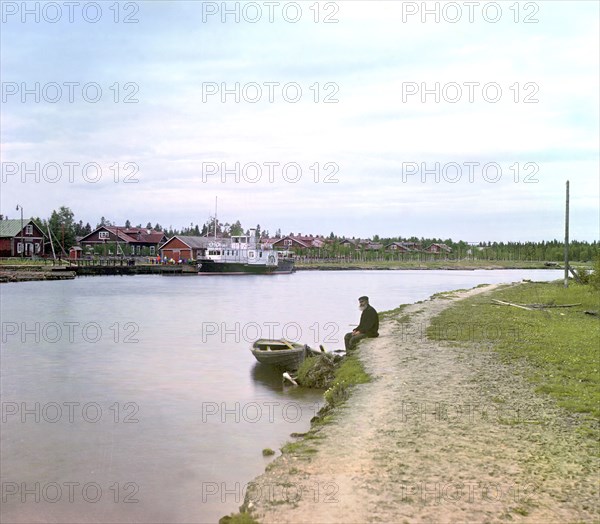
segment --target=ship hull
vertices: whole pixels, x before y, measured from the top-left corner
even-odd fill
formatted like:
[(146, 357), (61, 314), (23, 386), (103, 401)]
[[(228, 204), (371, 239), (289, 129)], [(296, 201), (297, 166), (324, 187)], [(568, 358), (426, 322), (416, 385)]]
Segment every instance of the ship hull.
[(227, 262), (207, 260), (202, 260), (199, 264), (198, 270), (199, 274), (278, 274), (278, 266), (272, 266), (253, 264), (248, 264), (241, 262)]

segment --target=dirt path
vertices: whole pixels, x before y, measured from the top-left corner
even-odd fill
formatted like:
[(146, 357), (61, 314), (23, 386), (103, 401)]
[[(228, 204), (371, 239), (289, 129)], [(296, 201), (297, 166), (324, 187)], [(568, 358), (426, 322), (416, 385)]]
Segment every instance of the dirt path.
[(425, 339), (424, 331), (431, 318), (458, 299), (491, 290), (495, 285), (459, 293), (452, 299), (435, 299), (406, 307), (399, 316), (410, 315), (409, 321), (395, 317), (382, 322), (379, 338), (364, 341), (358, 349), (366, 369), (376, 380), (358, 387), (332, 423), (324, 426), (308, 443), (316, 452), (286, 454), (274, 462), (249, 491), (250, 511), (262, 523), (359, 523), (504, 522), (555, 523), (596, 522), (600, 520), (597, 461), (590, 456), (590, 442), (577, 436), (576, 420), (554, 406), (553, 401), (535, 394), (531, 385), (518, 376), (517, 370), (501, 363), (495, 353), (479, 348), (460, 347)]

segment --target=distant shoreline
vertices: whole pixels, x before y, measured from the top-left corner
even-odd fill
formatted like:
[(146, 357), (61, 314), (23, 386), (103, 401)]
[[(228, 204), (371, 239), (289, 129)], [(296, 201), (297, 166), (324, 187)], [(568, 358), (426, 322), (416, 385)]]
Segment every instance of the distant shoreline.
[[(317, 270), (329, 271), (340, 270), (478, 270), (517, 269), (521, 270), (528, 269), (563, 269), (558, 262), (541, 261), (464, 261), (439, 260), (441, 261), (398, 261), (382, 262), (378, 261), (366, 262), (342, 262), (338, 263), (324, 262), (307, 263), (296, 262), (296, 271)], [(578, 263), (575, 265), (589, 266), (588, 262)]]
[[(333, 263), (327, 262), (317, 263), (297, 263), (295, 268), (296, 272), (307, 271), (374, 271), (433, 270), (437, 271), (516, 270), (563, 269), (557, 262), (537, 261), (451, 261), (445, 260), (437, 262), (398, 261), (394, 262), (349, 262)], [(95, 276), (115, 274), (122, 275), (151, 274), (167, 273), (171, 274), (180, 273), (189, 276), (193, 276), (195, 272), (191, 266), (180, 266), (140, 264), (132, 266), (122, 266), (94, 268), (78, 268), (65, 265), (57, 265), (26, 263), (20, 264), (0, 264), (0, 283), (48, 280), (62, 280), (73, 279), (77, 276)], [(590, 263), (574, 263), (578, 266), (588, 267)]]
[(334, 266), (296, 267), (296, 271), (353, 271), (364, 270), (393, 271), (416, 270), (446, 270), (450, 271), (461, 270), (489, 270), (512, 269), (517, 270), (540, 269), (562, 269), (558, 266), (550, 267), (541, 265), (535, 266), (520, 266), (516, 265), (512, 266), (495, 266), (491, 265), (479, 266), (469, 266), (458, 265), (454, 266), (427, 266), (401, 267), (361, 266)]

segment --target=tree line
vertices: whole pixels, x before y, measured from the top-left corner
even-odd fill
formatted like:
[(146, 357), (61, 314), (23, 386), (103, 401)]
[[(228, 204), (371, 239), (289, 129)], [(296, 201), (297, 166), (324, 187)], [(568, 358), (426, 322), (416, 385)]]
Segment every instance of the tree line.
[[(424, 248), (433, 244), (445, 244), (452, 251), (441, 254), (444, 258), (460, 260), (467, 259), (479, 260), (554, 261), (559, 262), (563, 260), (564, 242), (557, 240), (534, 242), (482, 242), (475, 244), (451, 239), (395, 236), (389, 237), (372, 236), (371, 245), (354, 238), (356, 244), (350, 246), (341, 244), (345, 238), (331, 233), (322, 239), (326, 241), (323, 247), (308, 249), (305, 254), (316, 258), (351, 257), (367, 260), (402, 259), (409, 260), (418, 259), (423, 256), (422, 252), (416, 251), (405, 253), (391, 253), (384, 248), (394, 242), (407, 242), (417, 244)], [(58, 242), (66, 252), (77, 243), (77, 239), (89, 234), (99, 227), (117, 225), (103, 216), (93, 228), (89, 222), (84, 224), (82, 220), (76, 221), (73, 212), (69, 207), (61, 206), (58, 210), (54, 210), (49, 218), (31, 217), (47, 235), (50, 229), (54, 242)], [(176, 235), (228, 237), (250, 233), (249, 229), (244, 229), (239, 219), (233, 223), (223, 223), (210, 216), (203, 225), (192, 223), (188, 226), (179, 228), (164, 227), (157, 223), (148, 222), (143, 227), (141, 223), (134, 226), (127, 220), (124, 228), (143, 228), (164, 232), (168, 239)], [(568, 246), (571, 261), (591, 261), (599, 255), (599, 246), (597, 241), (590, 242), (573, 240)], [(270, 238), (269, 230), (262, 230), (259, 224), (253, 228), (258, 238)], [(281, 230), (277, 229), (273, 237), (282, 238)], [(372, 249), (373, 244), (381, 244), (380, 249)]]

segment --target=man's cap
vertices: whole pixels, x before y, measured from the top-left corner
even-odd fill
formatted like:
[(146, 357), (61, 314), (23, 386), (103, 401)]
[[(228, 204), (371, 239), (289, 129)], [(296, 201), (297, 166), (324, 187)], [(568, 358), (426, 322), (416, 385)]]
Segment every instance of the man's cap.
[(366, 301), (368, 302), (369, 300), (367, 296), (362, 296), (357, 300), (362, 301)]

